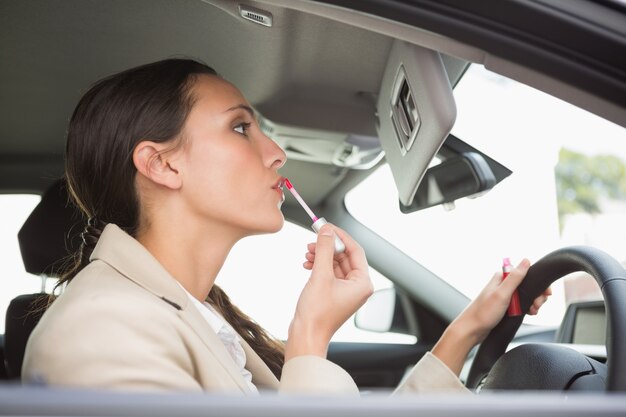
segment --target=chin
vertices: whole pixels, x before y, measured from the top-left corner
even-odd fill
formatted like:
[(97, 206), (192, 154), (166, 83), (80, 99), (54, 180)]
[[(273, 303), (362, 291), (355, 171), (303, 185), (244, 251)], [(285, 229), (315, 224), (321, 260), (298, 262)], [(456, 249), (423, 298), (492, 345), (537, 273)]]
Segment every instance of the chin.
[(281, 218), (274, 222), (274, 223), (266, 233), (275, 233), (279, 231), (283, 228), (284, 224), (284, 218), (281, 213), (280, 217)]
[(270, 234), (275, 233), (279, 231), (283, 228), (285, 222), (281, 212), (278, 212), (281, 214), (279, 216), (275, 216), (267, 217), (263, 218), (263, 223), (255, 225), (249, 229), (249, 235)]

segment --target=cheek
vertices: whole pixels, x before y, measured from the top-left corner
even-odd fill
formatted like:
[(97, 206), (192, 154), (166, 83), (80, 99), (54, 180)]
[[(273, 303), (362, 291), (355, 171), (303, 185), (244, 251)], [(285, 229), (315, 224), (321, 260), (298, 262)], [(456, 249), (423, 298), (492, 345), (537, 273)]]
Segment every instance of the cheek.
[(205, 149), (195, 149), (190, 162), (191, 169), (189, 183), (192, 192), (202, 194), (194, 196), (208, 205), (215, 206), (236, 206), (246, 202), (246, 197), (250, 197), (258, 186), (258, 182), (261, 172), (257, 172), (260, 165), (258, 158), (247, 149), (234, 146), (224, 146), (218, 147), (212, 146)]

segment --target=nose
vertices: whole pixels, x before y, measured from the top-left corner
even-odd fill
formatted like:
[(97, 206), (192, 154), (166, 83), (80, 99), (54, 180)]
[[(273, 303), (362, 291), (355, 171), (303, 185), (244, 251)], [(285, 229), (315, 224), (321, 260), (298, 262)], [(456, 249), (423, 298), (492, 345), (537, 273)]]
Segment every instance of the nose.
[(266, 155), (265, 159), (268, 166), (272, 168), (277, 170), (282, 167), (285, 163), (287, 159), (286, 153), (284, 151), (275, 141), (268, 137), (264, 135), (265, 139), (265, 155)]

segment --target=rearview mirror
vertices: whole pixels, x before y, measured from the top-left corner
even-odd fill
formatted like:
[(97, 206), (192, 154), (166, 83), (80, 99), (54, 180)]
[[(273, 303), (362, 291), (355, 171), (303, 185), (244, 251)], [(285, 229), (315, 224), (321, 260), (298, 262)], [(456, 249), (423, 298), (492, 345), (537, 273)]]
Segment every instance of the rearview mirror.
[(480, 154), (473, 152), (466, 152), (445, 160), (441, 163), (427, 170), (418, 188), (413, 202), (407, 206), (400, 203), (400, 208), (403, 213), (409, 213), (445, 203), (451, 203), (460, 198), (471, 196), (487, 191), (494, 187), (497, 182), (494, 174), (486, 160)]

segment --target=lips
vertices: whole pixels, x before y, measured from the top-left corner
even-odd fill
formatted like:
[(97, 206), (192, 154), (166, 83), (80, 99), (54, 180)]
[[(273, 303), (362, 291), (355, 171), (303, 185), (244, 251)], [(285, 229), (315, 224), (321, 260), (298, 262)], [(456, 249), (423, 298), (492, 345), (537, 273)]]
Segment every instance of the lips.
[(282, 191), (285, 183), (285, 177), (280, 177), (279, 179), (272, 188), (277, 189)]
[(285, 183), (285, 179), (284, 177), (280, 177), (279, 179), (272, 188), (278, 191), (281, 197), (281, 202), (280, 200), (279, 206), (284, 202), (285, 198), (284, 192), (283, 191), (283, 187)]

